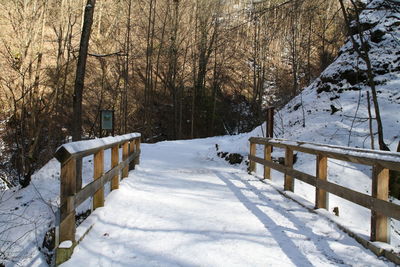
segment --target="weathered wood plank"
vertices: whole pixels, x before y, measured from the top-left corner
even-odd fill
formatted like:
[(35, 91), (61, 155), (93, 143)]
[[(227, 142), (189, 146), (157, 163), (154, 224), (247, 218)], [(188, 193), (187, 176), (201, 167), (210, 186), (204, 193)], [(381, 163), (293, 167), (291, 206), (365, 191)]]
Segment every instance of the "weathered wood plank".
[[(316, 176), (318, 179), (326, 181), (327, 179), (327, 166), (328, 158), (325, 156), (318, 154), (316, 160)], [(317, 183), (316, 191), (315, 208), (317, 209), (321, 208), (329, 210), (329, 199), (326, 190), (324, 190), (318, 187)]]
[(60, 189), (60, 226), (59, 241), (62, 242), (68, 240), (75, 241), (75, 210), (71, 202), (71, 198), (73, 202), (76, 189), (76, 159), (72, 158), (61, 165), (61, 174), (60, 178), (61, 182)]
[[(112, 169), (118, 166), (119, 162), (119, 145), (117, 145), (113, 147), (111, 151), (111, 169)], [(119, 171), (118, 174), (114, 175), (111, 181), (111, 190), (114, 190), (119, 188)]]
[(256, 162), (252, 161), (250, 158), (251, 156), (255, 156), (256, 154), (256, 145), (255, 143), (251, 143), (250, 146), (249, 163), (249, 171), (252, 172), (256, 171)]
[[(264, 147), (264, 159), (268, 161), (271, 161), (272, 159), (272, 146), (266, 145)], [(271, 179), (271, 168), (265, 165), (264, 166), (264, 179)]]
[[(372, 195), (374, 198), (387, 201), (389, 193), (389, 170), (379, 165), (373, 166), (372, 183)], [(390, 243), (390, 237), (389, 222), (388, 217), (382, 214), (380, 210), (371, 211), (371, 240)]]
[(76, 230), (75, 221), (75, 212), (73, 212), (69, 214), (60, 222), (59, 243), (60, 241), (60, 243), (64, 241), (70, 240), (74, 242), (75, 240), (75, 234)]
[[(134, 141), (136, 146), (135, 151), (140, 151), (141, 140), (140, 136), (138, 139), (137, 137)], [(134, 160), (135, 165), (139, 165), (140, 163), (140, 157), (135, 158), (135, 162)]]
[[(294, 192), (294, 181), (292, 176), (288, 174), (285, 173), (284, 178), (284, 190)], [(286, 148), (285, 153), (285, 166), (288, 168), (293, 168), (293, 150), (289, 148)]]
[[(124, 162), (129, 156), (129, 144), (128, 142), (124, 142), (122, 146), (122, 151), (123, 149), (122, 155)], [(128, 177), (129, 170), (129, 166), (126, 166), (126, 167), (122, 169), (122, 172), (121, 179)]]
[[(94, 180), (100, 179), (103, 175), (104, 171), (104, 150), (99, 150), (94, 156)], [(93, 197), (93, 209), (104, 206), (104, 186), (102, 185), (96, 192)]]

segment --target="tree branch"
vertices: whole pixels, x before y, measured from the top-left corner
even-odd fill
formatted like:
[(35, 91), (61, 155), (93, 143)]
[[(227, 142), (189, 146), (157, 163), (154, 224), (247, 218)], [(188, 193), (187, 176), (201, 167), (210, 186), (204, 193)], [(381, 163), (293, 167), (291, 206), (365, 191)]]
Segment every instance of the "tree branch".
[(119, 51), (117, 52), (106, 54), (100, 54), (88, 53), (89, 56), (101, 58), (105, 57), (114, 56), (128, 56), (124, 53), (121, 52), (123, 51)]

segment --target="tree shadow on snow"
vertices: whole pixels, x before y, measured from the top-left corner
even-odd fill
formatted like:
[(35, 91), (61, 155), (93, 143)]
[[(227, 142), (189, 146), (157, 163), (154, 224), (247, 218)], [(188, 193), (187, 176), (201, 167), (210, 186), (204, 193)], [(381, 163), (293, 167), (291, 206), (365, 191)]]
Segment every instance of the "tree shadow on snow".
[[(327, 240), (334, 240), (334, 239), (314, 233), (310, 228), (306, 226), (304, 222), (297, 217), (292, 213), (277, 204), (272, 200), (267, 197), (257, 188), (234, 173), (224, 174), (216, 171), (215, 175), (223, 181), (239, 200), (264, 226), (271, 234), (282, 250), (295, 266), (310, 266), (314, 265), (310, 261), (294, 242), (292, 237), (289, 237), (286, 232), (292, 232), (304, 236), (308, 239), (307, 241), (313, 242), (317, 250), (329, 260), (332, 264), (348, 266), (330, 247)], [(295, 225), (298, 230), (293, 229), (279, 225), (263, 211), (259, 208), (259, 204), (249, 199), (242, 191), (250, 191), (256, 195), (259, 200), (264, 203), (268, 203), (269, 207), (278, 212)], [(245, 189), (234, 184), (232, 181), (241, 182), (245, 187)], [(294, 201), (292, 205), (297, 205)]]

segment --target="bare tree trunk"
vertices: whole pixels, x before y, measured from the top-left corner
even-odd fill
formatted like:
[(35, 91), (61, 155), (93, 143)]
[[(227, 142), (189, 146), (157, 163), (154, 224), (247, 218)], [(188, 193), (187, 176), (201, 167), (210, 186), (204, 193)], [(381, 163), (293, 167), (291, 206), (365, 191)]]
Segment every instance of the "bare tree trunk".
[(373, 150), (375, 149), (374, 144), (374, 137), (372, 121), (371, 107), (370, 100), (370, 95), (368, 90), (367, 93), (367, 103), (369, 119), (369, 127), (371, 142), (371, 149)]
[[(197, 69), (196, 59), (197, 59), (195, 51), (195, 49), (192, 49), (192, 74), (193, 80), (191, 106), (190, 134), (190, 138), (193, 139), (195, 135), (195, 113), (197, 109), (196, 104), (196, 87), (197, 81), (196, 77)], [(195, 21), (194, 36), (194, 44), (198, 43), (197, 42), (198, 36), (198, 19), (199, 15), (198, 8), (198, 2), (197, 0), (196, 5)]]
[[(179, 126), (178, 135), (178, 139), (181, 139), (182, 137), (182, 133), (183, 115), (183, 109), (184, 91), (184, 85), (183, 80), (180, 85), (179, 104), (180, 109), (179, 110)], [(183, 59), (182, 69), (185, 69), (187, 61), (187, 56), (189, 48), (189, 45), (187, 45), (185, 49), (185, 51)]]
[(128, 100), (129, 78), (129, 65), (130, 47), (131, 25), (131, 16), (132, 4), (132, 0), (129, 0), (128, 5), (127, 29), (126, 38), (125, 51), (124, 74), (124, 95), (123, 102), (124, 124), (124, 128), (123, 132), (128, 134)]
[(73, 99), (73, 105), (72, 128), (72, 140), (75, 141), (81, 140), (82, 136), (82, 102), (84, 86), (84, 82), (86, 67), (87, 56), (90, 37), (93, 20), (94, 9), (96, 0), (88, 0), (85, 9), (84, 19), (82, 32), (77, 66), (75, 83)]
[(98, 14), (98, 18), (97, 33), (97, 38), (100, 38), (101, 36), (102, 19), (103, 9), (103, 1), (100, 1)]
[(144, 119), (143, 123), (147, 128), (151, 127), (151, 123), (148, 122), (149, 105), (151, 92), (152, 88), (152, 80), (153, 72), (152, 74), (153, 64), (153, 57), (154, 35), (155, 20), (156, 14), (155, 15), (156, 7), (156, 0), (150, 0), (149, 5), (148, 25), (147, 28), (147, 36), (146, 59), (146, 66), (145, 79), (144, 102)]
[(179, 1), (175, 0), (174, 2), (173, 19), (174, 17), (172, 32), (171, 41), (169, 49), (169, 67), (167, 81), (167, 85), (170, 89), (172, 93), (173, 107), (173, 125), (174, 139), (178, 139), (178, 89), (176, 83), (177, 70), (178, 50), (177, 44), (179, 16)]
[(291, 38), (290, 42), (291, 48), (291, 57), (292, 73), (293, 71), (292, 77), (293, 81), (292, 96), (295, 97), (297, 93), (298, 89), (298, 63), (297, 56), (298, 58), (297, 39), (297, 33), (298, 35), (297, 28), (298, 19), (297, 21), (297, 15), (298, 9), (297, 11), (297, 6), (295, 3), (296, 7), (293, 8), (293, 14), (291, 14)]
[[(160, 43), (157, 55), (156, 64), (155, 78), (153, 91), (156, 92), (158, 91), (158, 78), (160, 74), (160, 64), (161, 56), (163, 52), (165, 41), (164, 43), (166, 29), (167, 23), (167, 21), (169, 17), (170, 9), (170, 5), (168, 4), (166, 9), (165, 16), (163, 21), (161, 34)], [(163, 87), (166, 89), (166, 86)]]

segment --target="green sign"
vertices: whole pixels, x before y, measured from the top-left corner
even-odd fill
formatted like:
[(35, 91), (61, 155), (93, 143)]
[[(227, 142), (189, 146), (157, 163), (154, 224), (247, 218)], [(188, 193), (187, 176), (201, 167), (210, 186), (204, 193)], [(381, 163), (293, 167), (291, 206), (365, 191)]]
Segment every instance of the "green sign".
[(111, 110), (102, 110), (101, 113), (101, 129), (104, 130), (112, 130), (113, 128), (113, 111)]

